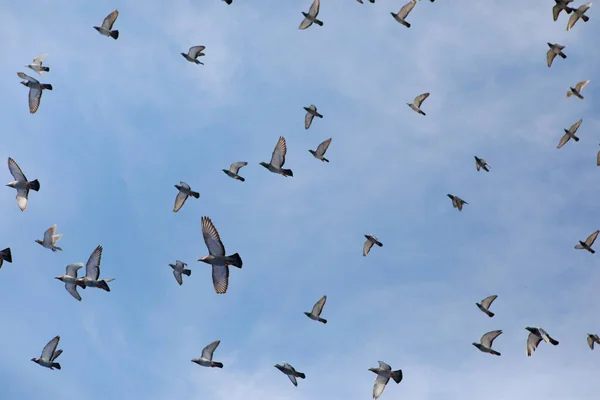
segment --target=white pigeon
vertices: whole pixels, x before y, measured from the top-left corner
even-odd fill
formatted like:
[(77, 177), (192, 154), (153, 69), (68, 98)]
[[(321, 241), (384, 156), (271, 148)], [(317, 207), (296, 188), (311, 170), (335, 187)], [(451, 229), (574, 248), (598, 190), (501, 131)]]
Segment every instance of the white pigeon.
[(54, 369), (61, 370), (61, 365), (57, 362), (53, 362), (62, 354), (63, 350), (56, 350), (61, 336), (56, 336), (47, 343), (43, 349), (40, 358), (33, 358), (30, 360), (44, 367), (48, 368), (52, 370)]
[(45, 248), (51, 249), (54, 252), (59, 251), (63, 250), (55, 244), (62, 238), (62, 234), (56, 234), (57, 225), (55, 224), (49, 228), (45, 231), (43, 240), (36, 239), (35, 242), (41, 245)]
[(321, 322), (326, 325), (327, 321), (327, 320), (320, 317), (320, 315), (324, 306), (326, 302), (327, 297), (325, 294), (313, 307), (312, 311), (310, 312), (304, 312), (305, 316), (306, 314), (310, 319), (315, 320)]
[(41, 55), (36, 57), (31, 64), (24, 66), (33, 70), (42, 76), (45, 76), (43, 72), (43, 71), (47, 72), (51, 71), (49, 67), (43, 66), (43, 60), (49, 55), (47, 54), (43, 54)]
[(187, 269), (183, 268), (188, 265), (182, 261), (176, 260), (176, 264), (170, 264), (168, 265), (172, 267), (174, 276), (179, 285), (182, 285), (183, 281), (182, 278), (182, 274), (189, 276), (191, 275), (191, 269)]
[(403, 377), (402, 370), (392, 371), (391, 366), (382, 361), (378, 361), (379, 366), (375, 368), (369, 368), (369, 371), (376, 373), (377, 377), (374, 383), (373, 390), (373, 399), (379, 398), (383, 392), (390, 378), (391, 378), (398, 384), (402, 381)]
[(192, 359), (191, 361), (199, 365), (206, 367), (212, 367), (223, 368), (223, 363), (213, 361), (213, 354), (215, 350), (220, 344), (220, 340), (216, 340), (205, 347), (202, 351), (201, 357), (197, 359)]
[(28, 181), (26, 177), (20, 168), (17, 164), (13, 159), (9, 157), (8, 160), (8, 164), (9, 170), (14, 179), (15, 180), (5, 185), (13, 188), (17, 190), (16, 200), (19, 207), (21, 211), (25, 211), (27, 207), (29, 190), (39, 191), (40, 187), (39, 181), (36, 179), (32, 181)]
[(317, 18), (319, 12), (320, 4), (320, 0), (314, 0), (310, 8), (308, 13), (302, 12), (304, 18), (299, 27), (300, 30), (304, 30), (311, 26), (314, 23), (320, 26), (323, 26), (323, 22), (318, 19)]
[(65, 287), (69, 294), (79, 301), (81, 301), (81, 297), (77, 290), (78, 270), (83, 267), (83, 263), (74, 263), (67, 266), (65, 275), (54, 277), (57, 279), (65, 283)]

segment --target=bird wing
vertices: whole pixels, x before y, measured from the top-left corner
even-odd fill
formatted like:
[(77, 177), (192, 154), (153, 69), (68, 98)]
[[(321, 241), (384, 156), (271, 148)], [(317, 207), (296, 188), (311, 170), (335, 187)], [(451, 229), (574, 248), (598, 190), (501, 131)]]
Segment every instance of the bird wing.
[(308, 13), (311, 17), (315, 17), (318, 15), (320, 7), (320, 0), (314, 0), (310, 8)]
[(480, 171), (481, 166), (480, 163), (481, 165), (480, 161), (482, 161), (476, 157), (475, 156), (476, 163), (476, 167), (477, 171)]
[(390, 378), (389, 377), (385, 377), (382, 375), (378, 375), (374, 383), (373, 392), (373, 398), (376, 399), (382, 394)]
[(312, 21), (305, 17), (301, 23), (299, 27), (300, 30), (304, 30), (308, 28), (308, 27), (312, 25)]
[(36, 83), (39, 84), (39, 81), (29, 76), (22, 72), (18, 72), (17, 75), (22, 79), (24, 79), (32, 83)]
[(569, 141), (571, 136), (570, 135), (565, 133), (560, 140), (557, 146), (558, 150), (559, 149), (565, 145), (563, 144), (565, 144)]
[(582, 123), (582, 119), (581, 119), (578, 121), (570, 127), (569, 131), (571, 134), (575, 134), (579, 128)]
[(278, 141), (273, 152), (270, 164), (274, 167), (280, 169), (285, 163), (285, 157), (287, 152), (286, 139), (281, 135)]
[(100, 274), (100, 265), (103, 248), (100, 244), (92, 253), (89, 258), (86, 264), (86, 278), (93, 280), (97, 280)]
[(414, 105), (418, 108), (419, 108), (423, 101), (429, 97), (430, 93), (424, 93), (414, 98)]
[(495, 330), (487, 333), (482, 336), (480, 342), (482, 345), (488, 348), (491, 348), (493, 342), (499, 335), (503, 333), (502, 330)]
[(586, 239), (585, 243), (589, 246), (587, 247), (591, 247), (595, 241), (597, 237), (600, 232), (600, 230), (598, 230), (594, 232)]
[(237, 163), (231, 163), (229, 171), (235, 174), (239, 174), (238, 173), (240, 169), (248, 164), (247, 162), (235, 162)]
[(8, 164), (9, 170), (11, 174), (16, 181), (27, 181), (27, 179), (18, 165), (13, 159), (9, 157), (8, 160)]
[(67, 282), (66, 284), (65, 282), (65, 287), (69, 294), (70, 294), (76, 299), (79, 301), (83, 300), (82, 299), (79, 293), (78, 293), (76, 284), (73, 282)]
[(553, 11), (553, 17), (554, 21), (557, 21), (559, 14), (562, 9), (557, 3), (553, 8), (552, 13)]
[(176, 270), (173, 270), (173, 274), (175, 278), (179, 285), (182, 285), (182, 273)]
[(578, 12), (582, 14), (584, 13), (592, 6), (592, 2), (589, 2), (585, 4), (580, 6), (577, 10)]
[(555, 54), (552, 48), (547, 52), (547, 63), (548, 67), (551, 67), (552, 63), (556, 56), (556, 52)]
[(53, 242), (53, 238), (56, 232), (56, 225), (53, 225), (45, 231), (43, 241), (50, 244)]
[(542, 338), (532, 333), (529, 333), (527, 341), (526, 350), (526, 352), (527, 356), (531, 356), (536, 349), (540, 342), (541, 342)]
[(327, 150), (331, 142), (332, 138), (330, 138), (324, 141), (320, 144), (319, 145), (316, 150), (316, 154), (320, 156), (323, 156)]
[(186, 264), (188, 263), (181, 262), (183, 261), (176, 260), (176, 265), (182, 267), (182, 268), (188, 265)]
[(325, 304), (327, 298), (325, 294), (313, 307), (312, 312), (312, 314), (319, 317)]
[(64, 351), (60, 349), (56, 351), (55, 351), (53, 355), (52, 356), (51, 362), (52, 361), (56, 360), (62, 353)]
[(593, 337), (590, 335), (588, 335), (587, 340), (587, 342), (590, 348), (591, 349), (593, 350), (594, 349), (594, 345), (595, 341)]
[(109, 14), (104, 20), (102, 24), (102, 27), (108, 30), (111, 30), (119, 14), (118, 10), (115, 10)]
[(600, 150), (597, 155), (597, 166), (600, 166)]
[(298, 385), (297, 380), (295, 376), (291, 374), (286, 374), (290, 380), (294, 385), (295, 386), (297, 386)]
[(305, 129), (309, 129), (314, 118), (314, 114), (312, 114), (309, 112), (307, 112), (305, 116)]
[(41, 359), (46, 361), (50, 361), (52, 358), (58, 345), (60, 338), (60, 336), (56, 336), (48, 342), (42, 350)]
[(229, 266), (224, 266), (212, 265), (212, 273), (213, 285), (217, 294), (222, 294), (226, 293), (228, 286), (229, 270)]
[(381, 369), (391, 371), (391, 366), (386, 363), (382, 361), (378, 361), (379, 366)]
[(72, 263), (74, 264), (69, 264), (66, 268), (66, 275), (69, 276), (77, 278), (78, 270), (82, 268), (83, 267), (83, 263)]
[(191, 46), (188, 52), (188, 56), (195, 59), (205, 48), (205, 46), (193, 46), (192, 48)]
[(39, 87), (30, 87), (29, 94), (29, 103), (30, 113), (33, 114), (38, 110), (41, 100), (42, 95), (42, 91), (41, 87), (37, 86)]
[(202, 351), (202, 353), (201, 358), (212, 361), (214, 350), (219, 346), (220, 342), (220, 340), (216, 340), (211, 343), (205, 347)]
[(487, 297), (481, 301), (481, 305), (486, 309), (488, 309), (496, 298), (497, 298), (497, 295), (492, 295)]
[(44, 54), (40, 55), (35, 58), (34, 59), (32, 63), (34, 65), (42, 65), (43, 60), (49, 55), (47, 54)]
[(400, 19), (405, 19), (411, 11), (415, 6), (416, 4), (416, 0), (413, 0), (403, 6), (402, 7), (397, 14)]
[(566, 29), (568, 31), (572, 28), (579, 19), (580, 18), (577, 12), (573, 12), (570, 17), (568, 21), (568, 23)]
[(189, 196), (181, 191), (180, 190), (176, 197), (174, 205), (173, 212), (178, 212), (182, 207), (186, 201), (188, 197)]
[(584, 80), (586, 81), (582, 81), (578, 83), (577, 83), (576, 87), (575, 87), (578, 92), (582, 92), (580, 91), (591, 81), (589, 80)]
[(211, 220), (207, 217), (202, 217), (202, 232), (205, 243), (208, 249), (210, 254), (216, 256), (225, 256), (225, 249), (223, 244), (218, 233)]
[(21, 211), (25, 211), (26, 208), (28, 203), (28, 196), (29, 190), (27, 189), (19, 189), (18, 191), (17, 189), (16, 200), (18, 205), (21, 210)]
[(373, 245), (373, 242), (367, 239), (364, 244), (363, 249), (363, 256), (366, 256), (369, 252)]

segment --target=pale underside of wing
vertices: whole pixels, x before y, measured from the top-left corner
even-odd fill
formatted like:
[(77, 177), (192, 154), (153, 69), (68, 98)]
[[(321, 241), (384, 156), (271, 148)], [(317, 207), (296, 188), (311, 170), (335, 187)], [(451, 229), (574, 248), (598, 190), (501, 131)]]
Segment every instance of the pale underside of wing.
[(224, 266), (212, 265), (212, 273), (213, 285), (217, 294), (222, 294), (226, 293), (228, 286), (229, 270), (229, 266)]
[(589, 80), (584, 80), (586, 81), (582, 81), (578, 83), (577, 84), (575, 88), (579, 92), (591, 81)]
[(66, 275), (69, 276), (73, 277), (77, 277), (78, 272), (83, 266), (83, 264), (81, 263), (72, 263), (74, 264), (69, 264), (66, 268)]
[(48, 342), (45, 346), (42, 351), (41, 357), (40, 358), (47, 361), (51, 360), (52, 357), (58, 345), (60, 338), (60, 336), (56, 336)]
[(381, 396), (390, 378), (389, 377), (385, 377), (381, 375), (378, 375), (375, 381), (373, 389), (373, 395), (374, 399), (376, 399)]
[(363, 249), (363, 256), (366, 256), (369, 252), (373, 245), (373, 244), (374, 243), (367, 239), (364, 244)]
[(103, 247), (98, 245), (97, 248), (93, 251), (88, 260), (86, 264), (86, 278), (93, 280), (97, 280), (100, 274), (100, 266)]
[(527, 355), (530, 356), (536, 349), (540, 342), (541, 342), (542, 338), (530, 332), (527, 341)]
[(581, 119), (578, 121), (570, 127), (569, 132), (572, 132), (570, 133), (575, 134), (579, 128), (582, 123), (582, 119)]
[(30, 113), (33, 114), (38, 110), (41, 100), (42, 95), (42, 91), (41, 87), (37, 86), (39, 87), (31, 87), (29, 91), (29, 103)]
[(285, 163), (285, 158), (287, 150), (285, 137), (281, 136), (278, 141), (272, 154), (271, 165), (276, 168), (282, 168)]
[(180, 190), (176, 197), (173, 210), (174, 212), (178, 212), (182, 207), (185, 203), (188, 197), (189, 196), (181, 191)]
[(594, 348), (594, 342), (595, 342), (593, 337), (588, 335), (587, 340), (587, 342), (589, 346), (593, 351)]
[(412, 10), (416, 4), (416, 0), (413, 0), (403, 6), (399, 11), (398, 14), (397, 14), (400, 19), (405, 19)]
[(565, 133), (560, 140), (557, 146), (557, 148), (561, 148), (569, 141), (571, 137), (570, 135)]
[(188, 54), (189, 57), (194, 58), (198, 57), (201, 52), (205, 49), (205, 46), (194, 46), (189, 49)]
[(30, 82), (35, 84), (35, 83), (39, 84), (39, 81), (29, 76), (22, 72), (18, 72), (17, 75), (22, 79), (24, 79)]
[(556, 56), (556, 53), (554, 53), (553, 49), (549, 49), (547, 53), (547, 64), (549, 68), (552, 64), (552, 63)]
[(179, 285), (182, 285), (183, 281), (182, 280), (182, 273), (176, 270), (173, 270), (173, 274), (176, 280)]
[(115, 10), (109, 14), (104, 20), (102, 26), (104, 28), (108, 30), (111, 30), (117, 18), (119, 13), (118, 10)]
[(18, 165), (13, 159), (9, 157), (8, 160), (8, 164), (9, 170), (11, 174), (16, 181), (27, 181), (27, 179)]
[(585, 242), (589, 247), (591, 247), (595, 241), (597, 237), (600, 232), (600, 230), (597, 230), (588, 237)]
[(294, 385), (295, 386), (299, 385), (297, 384), (297, 380), (295, 376), (291, 374), (287, 374), (287, 375), (290, 380)]
[(235, 162), (230, 165), (230, 172), (235, 173), (233, 174), (238, 174), (238, 173), (240, 169), (248, 164), (247, 162)]
[(314, 0), (309, 10), (308, 14), (313, 17), (315, 17), (318, 15), (320, 7), (320, 0)]
[(45, 231), (43, 241), (47, 243), (53, 243), (54, 237), (56, 233), (56, 225), (53, 225)]
[(481, 301), (481, 305), (486, 309), (488, 309), (496, 298), (497, 298), (497, 295), (492, 295), (487, 297)]
[(323, 156), (327, 150), (332, 140), (332, 138), (330, 138), (324, 141), (320, 144), (319, 145), (316, 150), (316, 154), (320, 156)]
[(300, 30), (303, 30), (308, 28), (308, 27), (312, 25), (312, 21), (307, 18), (304, 18), (299, 27)]
[(494, 340), (501, 334), (502, 334), (502, 330), (495, 330), (487, 333), (482, 336), (480, 342), (482, 345), (486, 347), (491, 348)]
[(216, 340), (211, 343), (205, 347), (202, 351), (202, 353), (201, 357), (208, 360), (212, 361), (214, 350), (219, 346), (220, 342), (220, 340)]
[(19, 189), (18, 191), (17, 189), (16, 199), (19, 209), (24, 212), (27, 207), (28, 203), (28, 196), (29, 190), (27, 189)]
[(559, 14), (562, 9), (557, 3), (553, 8), (553, 20), (556, 21), (557, 21)]
[(305, 116), (305, 129), (309, 129), (309, 128), (311, 125), (314, 118), (314, 114), (307, 112)]
[(202, 217), (202, 232), (205, 243), (211, 255), (220, 256), (225, 256), (225, 249), (223, 244), (218, 233), (211, 220), (207, 217)]
[(316, 316), (320, 316), (321, 313), (324, 306), (326, 302), (326, 296), (324, 296), (313, 306), (312, 313), (312, 314)]
[(65, 282), (65, 287), (69, 294), (70, 294), (76, 299), (79, 301), (82, 299), (80, 295), (77, 291), (77, 287), (75, 283), (73, 282), (67, 282), (66, 284)]
[(48, 55), (49, 54), (44, 54), (40, 55), (35, 58), (34, 59), (32, 63), (34, 65), (41, 65), (43, 61)]
[(414, 101), (414, 105), (419, 109), (424, 100), (428, 98), (430, 94), (431, 93), (423, 93), (415, 98)]

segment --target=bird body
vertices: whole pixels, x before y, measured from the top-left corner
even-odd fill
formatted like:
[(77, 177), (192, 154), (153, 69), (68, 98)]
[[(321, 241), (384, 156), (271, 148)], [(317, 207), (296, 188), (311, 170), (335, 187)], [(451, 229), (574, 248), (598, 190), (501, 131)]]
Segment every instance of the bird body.
[(600, 230), (597, 230), (588, 236), (584, 243), (584, 241), (579, 241), (579, 244), (575, 246), (575, 249), (584, 249), (593, 254), (595, 253), (595, 250), (591, 248), (600, 232)]
[(118, 10), (115, 10), (109, 14), (103, 21), (101, 27), (95, 26), (94, 27), (100, 34), (104, 36), (111, 37), (116, 40), (118, 39), (119, 35), (119, 30), (111, 30), (119, 14)]
[(369, 371), (376, 373), (377, 377), (374, 384), (373, 391), (373, 399), (379, 398), (383, 392), (390, 378), (391, 378), (398, 384), (402, 381), (403, 377), (402, 370), (392, 371), (391, 366), (382, 361), (378, 361), (379, 366), (375, 368), (369, 368)]
[(574, 95), (582, 100), (585, 98), (581, 95), (581, 93), (582, 89), (591, 81), (589, 80), (578, 82), (575, 88), (571, 87), (569, 89), (566, 96), (568, 98)]
[(573, 10), (572, 8), (567, 5), (572, 2), (574, 1), (572, 0), (555, 0), (555, 4), (556, 3), (553, 7), (553, 18), (556, 22), (560, 13), (560, 12), (564, 10), (567, 14), (570, 14)]
[(31, 69), (38, 73), (39, 75), (44, 76), (43, 72), (49, 72), (51, 68), (44, 66), (43, 65), (43, 61), (47, 56), (49, 54), (43, 54), (33, 59), (32, 63), (24, 66)]
[(29, 88), (29, 105), (30, 113), (33, 114), (38, 110), (41, 100), (43, 90), (53, 90), (52, 84), (42, 84), (35, 79), (27, 75), (22, 72), (18, 72), (17, 75), (22, 79), (21, 84)]
[(66, 272), (64, 275), (55, 277), (57, 279), (64, 283), (65, 283), (65, 288), (69, 294), (71, 294), (76, 300), (81, 301), (81, 297), (77, 290), (77, 283), (78, 279), (77, 275), (79, 269), (83, 268), (83, 263), (74, 263), (66, 266)]
[(414, 111), (420, 114), (425, 116), (427, 114), (421, 110), (420, 107), (423, 102), (429, 97), (430, 93), (424, 93), (415, 97), (415, 98), (412, 103), (407, 103), (408, 106)]
[(475, 156), (476, 166), (477, 171), (481, 171), (479, 170), (482, 169), (489, 173), (489, 165), (486, 161), (486, 160), (482, 158), (477, 158), (479, 157)]
[(56, 234), (57, 225), (55, 224), (46, 230), (44, 234), (43, 240), (36, 239), (35, 242), (41, 245), (45, 248), (51, 249), (54, 252), (59, 251), (63, 250), (55, 244), (62, 238), (62, 234)]
[(42, 366), (48, 368), (52, 370), (56, 369), (61, 370), (61, 365), (55, 361), (60, 355), (64, 351), (60, 350), (56, 350), (61, 336), (56, 336), (48, 342), (44, 348), (43, 348), (41, 356), (37, 358), (33, 358), (30, 360)]
[(309, 151), (315, 158), (320, 160), (324, 162), (329, 162), (329, 160), (324, 157), (324, 155), (328, 148), (331, 142), (332, 138), (330, 138), (320, 143), (316, 150), (309, 150)]
[(600, 345), (600, 337), (596, 334), (588, 334), (587, 341), (588, 344), (591, 350), (594, 350), (594, 345), (595, 343)]
[(307, 112), (305, 116), (305, 129), (309, 129), (315, 116), (319, 118), (323, 118), (323, 115), (318, 112), (316, 106), (311, 104), (309, 107), (303, 107), (306, 111)]
[(99, 279), (100, 271), (100, 265), (103, 248), (100, 244), (92, 253), (89, 258), (86, 264), (86, 276), (77, 279), (77, 284), (84, 289), (87, 287), (93, 287), (102, 289), (110, 293), (110, 289), (107, 283), (114, 280), (114, 278), (108, 279)]
[(244, 182), (245, 180), (246, 179), (238, 175), (240, 169), (248, 164), (247, 162), (236, 162), (231, 164), (229, 169), (228, 170), (224, 169), (222, 171), (230, 177), (239, 181)]
[(526, 352), (527, 356), (531, 356), (538, 346), (542, 340), (555, 346), (559, 344), (559, 342), (548, 335), (548, 333), (542, 328), (529, 327), (524, 328), (530, 332), (528, 336), (526, 347)]
[(191, 190), (191, 187), (186, 183), (180, 180), (180, 185), (174, 185), (179, 191), (176, 197), (174, 205), (173, 212), (178, 212), (182, 208), (186, 201), (189, 196), (192, 196), (197, 199), (201, 196), (199, 193)]
[(490, 318), (494, 316), (495, 314), (489, 311), (489, 308), (493, 302), (497, 297), (497, 295), (491, 295), (481, 300), (481, 303), (476, 303), (477, 307), (483, 312), (490, 317)]
[(553, 61), (557, 55), (564, 59), (568, 58), (567, 57), (562, 50), (566, 47), (565, 46), (557, 43), (553, 44), (551, 43), (547, 43), (547, 44), (550, 48), (547, 53), (547, 64), (550, 68), (553, 62)]
[(170, 264), (168, 265), (172, 267), (174, 276), (179, 285), (182, 285), (183, 281), (182, 280), (182, 274), (189, 276), (191, 275), (191, 270), (189, 269), (185, 269), (185, 266), (187, 266), (187, 264), (181, 261), (177, 260), (175, 264)]
[(0, 252), (0, 269), (2, 266), (4, 261), (11, 263), (12, 263), (12, 255), (11, 250), (10, 248), (6, 248), (1, 251)]
[(220, 344), (220, 340), (216, 340), (205, 347), (202, 351), (201, 357), (196, 359), (192, 359), (191, 361), (197, 364), (205, 367), (218, 368), (223, 368), (223, 363), (213, 361), (213, 354), (215, 350)]
[(470, 203), (468, 203), (459, 197), (451, 194), (447, 194), (448, 197), (452, 200), (452, 204), (454, 208), (456, 208), (460, 211), (462, 211), (463, 205), (468, 204)]
[(579, 7), (576, 9), (570, 9), (574, 12), (572, 12), (567, 25), (566, 30), (569, 31), (575, 24), (580, 18), (585, 22), (589, 21), (589, 17), (584, 13), (592, 6), (592, 2), (591, 2), (584, 4)]
[(13, 188), (17, 190), (16, 200), (19, 207), (21, 211), (25, 211), (27, 207), (28, 203), (28, 195), (30, 190), (39, 191), (40, 187), (39, 181), (36, 179), (32, 181), (28, 181), (26, 177), (18, 165), (13, 159), (9, 157), (8, 160), (8, 164), (9, 170), (15, 181), (10, 182), (6, 185)]
[(298, 386), (297, 379), (295, 378), (305, 379), (305, 374), (301, 372), (296, 371), (295, 368), (285, 361), (283, 365), (277, 364), (274, 366), (278, 369), (283, 373), (286, 374), (294, 386)]
[(363, 246), (363, 256), (366, 256), (370, 251), (370, 250), (374, 244), (379, 245), (377, 246), (381, 247), (384, 245), (373, 235), (365, 235), (363, 236), (367, 239), (365, 242)]
[(272, 157), (270, 163), (262, 162), (259, 164), (266, 168), (271, 172), (282, 175), (285, 177), (289, 176), (293, 177), (293, 173), (291, 169), (283, 169), (283, 165), (285, 164), (285, 157), (287, 152), (286, 139), (281, 135), (278, 141), (272, 154)]
[(197, 61), (197, 57), (204, 56), (203, 50), (205, 49), (205, 46), (194, 46), (190, 47), (187, 54), (185, 53), (181, 53), (182, 56), (188, 61), (197, 64), (205, 65), (203, 63), (198, 60)]
[(304, 18), (299, 27), (300, 30), (304, 30), (311, 26), (314, 23), (320, 26), (323, 26), (323, 22), (318, 19), (317, 18), (319, 12), (320, 4), (320, 0), (314, 0), (310, 8), (308, 13), (302, 12)]
[(564, 129), (565, 134), (562, 136), (557, 147), (559, 149), (565, 145), (571, 138), (575, 141), (579, 141), (579, 138), (575, 135), (580, 126), (582, 122), (582, 118), (580, 120), (573, 124), (568, 130)]
[(416, 4), (416, 0), (412, 0), (404, 5), (400, 10), (396, 13), (391, 12), (391, 14), (397, 22), (398, 22), (408, 28), (410, 28), (411, 24), (406, 21), (406, 19), (409, 14), (412, 10)]
[(327, 321), (327, 320), (320, 317), (320, 315), (325, 304), (327, 298), (328, 297), (324, 296), (313, 306), (313, 308), (311, 312), (304, 312), (304, 314), (308, 316), (310, 319), (315, 320), (321, 322), (326, 325)]
[(488, 353), (499, 356), (502, 354), (492, 349), (493, 342), (499, 335), (503, 333), (502, 330), (495, 330), (487, 333), (482, 336), (479, 343), (471, 343), (482, 352)]

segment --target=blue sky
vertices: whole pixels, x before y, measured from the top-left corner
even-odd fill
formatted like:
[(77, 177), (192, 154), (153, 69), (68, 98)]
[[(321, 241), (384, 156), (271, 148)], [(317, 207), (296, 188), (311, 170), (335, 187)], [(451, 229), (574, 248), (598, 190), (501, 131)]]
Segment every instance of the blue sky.
[[(587, 348), (586, 333), (600, 333), (598, 257), (572, 247), (599, 227), (596, 159), (600, 121), (597, 115), (600, 55), (596, 50), (599, 31), (593, 7), (587, 12), (591, 19), (566, 33), (567, 15), (552, 22), (552, 1), (517, 2), (420, 1), (408, 18), (413, 26), (408, 30), (392, 19), (404, 0), (361, 4), (350, 0), (324, 0), (319, 15), (325, 26), (297, 30), (312, 1), (236, 0), (230, 7), (220, 0), (152, 2), (118, 0), (84, 5), (70, 0), (32, 1), (25, 7), (11, 1), (0, 4), (4, 56), (0, 62), (3, 133), (0, 159), (15, 158), (29, 179), (39, 178), (42, 190), (32, 193), (25, 213), (17, 208), (14, 189), (5, 188), (1, 197), (3, 213), (0, 248), (11, 247), (14, 261), (0, 269), (0, 399), (32, 399), (43, 393), (46, 400), (147, 399), (370, 399), (375, 375), (367, 370), (382, 360), (405, 373), (401, 385), (389, 384), (381, 399), (594, 399), (600, 389), (598, 353)], [(208, 266), (195, 260), (208, 253), (201, 236), (200, 218), (211, 217), (229, 253), (238, 252), (245, 262), (242, 270), (232, 270), (227, 295), (214, 293)], [(66, 264), (85, 261), (98, 244), (103, 245), (102, 276), (115, 279), (110, 291), (80, 290), (83, 300), (77, 303), (53, 277), (64, 273)], [(24, 65), (43, 52), (51, 71), (40, 81), (52, 84), (35, 116), (28, 113), (26, 88), (19, 84), (18, 71), (38, 77)], [(292, 179), (270, 173), (257, 163), (268, 160), (280, 134), (288, 140), (286, 167), (295, 171)], [(30, 361), (54, 335), (60, 335), (62, 371), (50, 371)], [(543, 343), (530, 359), (525, 356), (526, 326), (542, 326), (561, 343), (556, 348)], [(221, 339), (214, 358), (226, 365), (221, 371), (191, 364), (206, 344)], [(505, 330), (494, 344), (501, 358), (481, 353), (470, 344), (492, 329)], [(53, 253), (33, 242), (56, 222), (64, 252)], [(172, 208), (180, 179), (202, 194), (174, 214)], [(92, 28), (118, 8), (118, 41), (101, 36)], [(273, 365), (286, 360), (308, 376), (295, 388)], [(564, 129), (583, 117), (579, 142), (555, 149)], [(206, 47), (203, 67), (188, 63), (178, 54), (200, 43)], [(177, 259), (187, 262), (193, 273), (178, 287), (168, 266)], [(303, 316), (324, 293), (328, 296), (322, 325)], [(547, 42), (563, 43), (568, 57), (546, 67)], [(247, 161), (244, 184), (220, 172), (234, 161)], [(385, 245), (362, 258), (363, 234), (374, 233)], [(325, 116), (305, 131), (303, 107), (312, 104)], [(473, 303), (495, 293), (494, 318), (487, 318)], [(585, 101), (564, 98), (569, 87), (586, 78)], [(424, 104), (425, 118), (405, 105), (422, 92), (432, 92)], [(326, 164), (307, 152), (331, 136)], [(454, 193), (469, 202), (461, 213), (454, 209), (445, 194)], [(491, 173), (475, 171), (475, 154), (491, 163)], [(6, 184), (12, 178), (4, 166)]]

